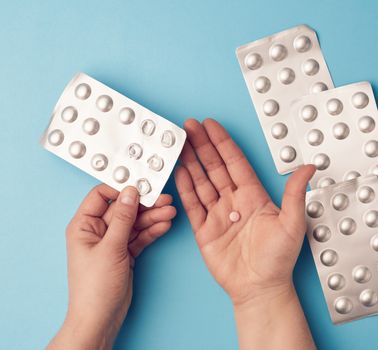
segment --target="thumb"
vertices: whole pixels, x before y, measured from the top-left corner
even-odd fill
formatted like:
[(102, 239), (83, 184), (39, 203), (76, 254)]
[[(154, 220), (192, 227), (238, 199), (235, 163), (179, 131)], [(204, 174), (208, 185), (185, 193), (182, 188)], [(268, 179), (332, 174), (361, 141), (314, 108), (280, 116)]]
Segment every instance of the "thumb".
[(119, 247), (127, 247), (130, 234), (133, 228), (137, 215), (139, 204), (139, 193), (135, 187), (126, 187), (119, 195), (113, 209), (112, 216), (104, 239)]
[(288, 226), (293, 227), (292, 234), (298, 233), (303, 234), (305, 230), (305, 204), (306, 188), (309, 181), (312, 177), (316, 169), (314, 165), (303, 165), (290, 176), (285, 188), (282, 203), (282, 208), (280, 213), (280, 217)]

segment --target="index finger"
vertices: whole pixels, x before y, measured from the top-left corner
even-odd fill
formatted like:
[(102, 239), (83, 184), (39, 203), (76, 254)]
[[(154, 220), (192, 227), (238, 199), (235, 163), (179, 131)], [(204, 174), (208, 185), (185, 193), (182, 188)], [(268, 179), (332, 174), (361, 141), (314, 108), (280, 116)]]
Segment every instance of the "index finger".
[(89, 192), (80, 205), (77, 211), (76, 216), (84, 215), (85, 216), (98, 217), (102, 217), (108, 208), (111, 202), (117, 199), (119, 192), (116, 190), (105, 184), (102, 184), (95, 187)]

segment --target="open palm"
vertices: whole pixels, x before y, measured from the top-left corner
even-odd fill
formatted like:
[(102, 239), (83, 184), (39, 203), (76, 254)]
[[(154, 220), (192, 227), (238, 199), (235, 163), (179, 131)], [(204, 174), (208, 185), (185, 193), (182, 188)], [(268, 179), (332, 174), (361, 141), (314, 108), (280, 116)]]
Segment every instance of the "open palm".
[[(188, 139), (181, 157), (182, 165), (177, 169), (176, 176), (177, 188), (193, 229), (200, 250), (210, 271), (218, 282), (226, 291), (235, 303), (243, 303), (260, 293), (264, 293), (267, 289), (291, 283), (291, 275), (302, 244), (305, 229), (304, 210), (305, 192), (307, 183), (316, 169), (311, 165), (303, 166), (291, 176), (286, 187), (281, 210), (274, 204), (260, 182), (248, 161), (223, 127), (213, 119), (206, 119), (202, 124), (192, 118), (185, 123)], [(240, 212), (240, 219), (237, 223), (230, 220), (229, 214), (233, 211)]]

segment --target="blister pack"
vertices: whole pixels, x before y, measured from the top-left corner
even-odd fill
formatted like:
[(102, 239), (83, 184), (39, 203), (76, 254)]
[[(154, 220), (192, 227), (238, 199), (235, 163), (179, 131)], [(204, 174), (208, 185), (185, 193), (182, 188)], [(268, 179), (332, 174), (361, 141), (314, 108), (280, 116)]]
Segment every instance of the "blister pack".
[(291, 113), (297, 133), (298, 140), (304, 163), (316, 164), (317, 170), (310, 183), (313, 189), (344, 181), (361, 175), (374, 174), (378, 175), (378, 114), (375, 100), (371, 85), (367, 82), (361, 82), (306, 96), (300, 98), (292, 104)]
[(340, 183), (308, 192), (306, 199), (307, 234), (331, 318), (334, 323), (340, 323), (378, 313), (378, 177), (374, 175), (360, 177)]
[(50, 123), (41, 140), (42, 145), (48, 150), (103, 182), (120, 191), (128, 185), (135, 186), (141, 195), (140, 203), (149, 207), (153, 205), (161, 192), (172, 171), (184, 144), (186, 137), (185, 131), (174, 124), (85, 74), (81, 73), (74, 77), (68, 85), (59, 99), (53, 112)]
[(304, 24), (268, 37), (253, 42), (237, 48), (237, 55), (241, 69), (265, 136), (278, 172), (284, 174), (292, 171), (303, 163), (298, 147), (297, 139), (289, 114), (292, 101), (304, 95), (311, 93), (317, 93), (334, 87), (333, 83), (319, 45), (316, 33)]

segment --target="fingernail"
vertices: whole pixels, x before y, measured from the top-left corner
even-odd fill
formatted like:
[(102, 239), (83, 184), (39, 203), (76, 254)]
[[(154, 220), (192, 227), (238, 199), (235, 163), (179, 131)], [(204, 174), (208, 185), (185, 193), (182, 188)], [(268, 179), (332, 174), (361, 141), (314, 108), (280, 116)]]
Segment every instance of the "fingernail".
[(135, 188), (129, 187), (124, 190), (124, 191), (121, 195), (121, 203), (128, 205), (134, 205), (137, 201), (137, 192)]

